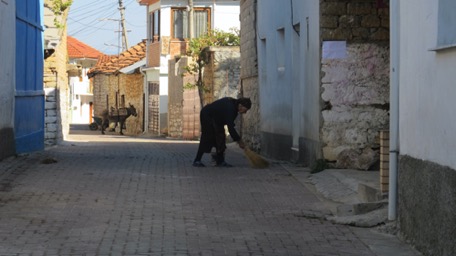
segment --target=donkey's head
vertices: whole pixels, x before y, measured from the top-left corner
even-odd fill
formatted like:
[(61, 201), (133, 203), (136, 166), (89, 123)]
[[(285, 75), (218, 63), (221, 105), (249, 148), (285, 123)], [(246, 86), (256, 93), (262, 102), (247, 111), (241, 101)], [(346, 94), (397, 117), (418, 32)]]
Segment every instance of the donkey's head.
[(135, 116), (135, 118), (138, 114), (135, 107), (131, 104), (129, 102), (129, 107), (128, 109), (131, 115)]

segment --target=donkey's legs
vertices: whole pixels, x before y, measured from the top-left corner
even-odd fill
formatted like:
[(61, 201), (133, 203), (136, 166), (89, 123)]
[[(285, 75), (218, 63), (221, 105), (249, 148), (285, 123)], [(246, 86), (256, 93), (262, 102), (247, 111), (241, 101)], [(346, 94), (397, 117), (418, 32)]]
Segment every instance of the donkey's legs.
[(108, 126), (109, 128), (109, 121), (108, 119), (104, 119), (102, 120), (101, 129), (101, 134), (105, 134), (105, 130)]
[(124, 120), (120, 120), (120, 125), (119, 123), (120, 127), (120, 135), (123, 135), (123, 130), (122, 132), (124, 125)]

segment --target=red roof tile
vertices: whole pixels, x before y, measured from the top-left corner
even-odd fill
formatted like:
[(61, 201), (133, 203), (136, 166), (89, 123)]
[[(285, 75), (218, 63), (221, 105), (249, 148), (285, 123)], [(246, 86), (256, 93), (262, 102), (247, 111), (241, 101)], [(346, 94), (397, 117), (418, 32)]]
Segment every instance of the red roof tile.
[(94, 68), (90, 69), (88, 73), (89, 77), (91, 77), (99, 73), (106, 73), (104, 74), (114, 73), (125, 67), (129, 66), (141, 60), (146, 57), (146, 45), (145, 40), (136, 45), (131, 47), (127, 50), (123, 52), (118, 55), (110, 55), (112, 56), (104, 55), (99, 57), (98, 62)]
[(103, 53), (97, 50), (92, 47), (85, 44), (74, 38), (68, 35), (67, 40), (67, 44), (68, 56), (71, 58), (88, 58), (97, 59), (100, 55), (104, 54)]

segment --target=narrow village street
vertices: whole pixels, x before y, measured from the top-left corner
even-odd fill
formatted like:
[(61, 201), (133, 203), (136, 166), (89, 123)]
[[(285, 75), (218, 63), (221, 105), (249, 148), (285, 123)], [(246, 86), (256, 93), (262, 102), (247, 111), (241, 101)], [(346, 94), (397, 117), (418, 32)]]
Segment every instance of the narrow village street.
[(0, 255), (322, 255), (408, 255), (395, 250), (398, 242), (395, 237), (343, 225), (337, 225), (323, 219), (306, 217), (305, 212), (321, 210), (319, 199), (280, 164), (275, 162), (269, 169), (252, 169), (240, 151), (231, 144), (227, 153), (227, 161), (233, 164), (234, 168), (221, 168), (211, 167), (207, 153), (202, 159), (209, 167), (196, 168), (191, 165), (198, 144), (194, 141), (182, 141), (159, 138), (119, 136), (113, 133), (102, 136), (98, 131), (79, 131), (72, 132), (64, 144), (30, 155), (6, 159), (0, 162)]

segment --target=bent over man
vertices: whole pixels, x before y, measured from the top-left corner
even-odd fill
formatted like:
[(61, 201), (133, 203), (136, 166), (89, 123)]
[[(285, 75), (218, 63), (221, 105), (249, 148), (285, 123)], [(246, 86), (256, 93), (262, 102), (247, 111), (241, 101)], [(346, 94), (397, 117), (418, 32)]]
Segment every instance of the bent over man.
[(203, 107), (200, 113), (201, 131), (201, 136), (197, 154), (193, 164), (196, 167), (202, 167), (206, 166), (201, 161), (202, 157), (204, 153), (210, 153), (212, 148), (216, 147), (216, 153), (212, 156), (216, 163), (216, 166), (225, 167), (231, 167), (231, 165), (225, 162), (224, 154), (226, 147), (226, 139), (224, 127), (225, 124), (228, 128), (229, 133), (233, 140), (238, 143), (239, 147), (243, 149), (245, 145), (235, 128), (235, 123), (234, 122), (238, 114), (245, 114), (251, 107), (251, 102), (250, 98), (242, 98), (236, 99), (229, 97), (225, 97), (209, 104)]

